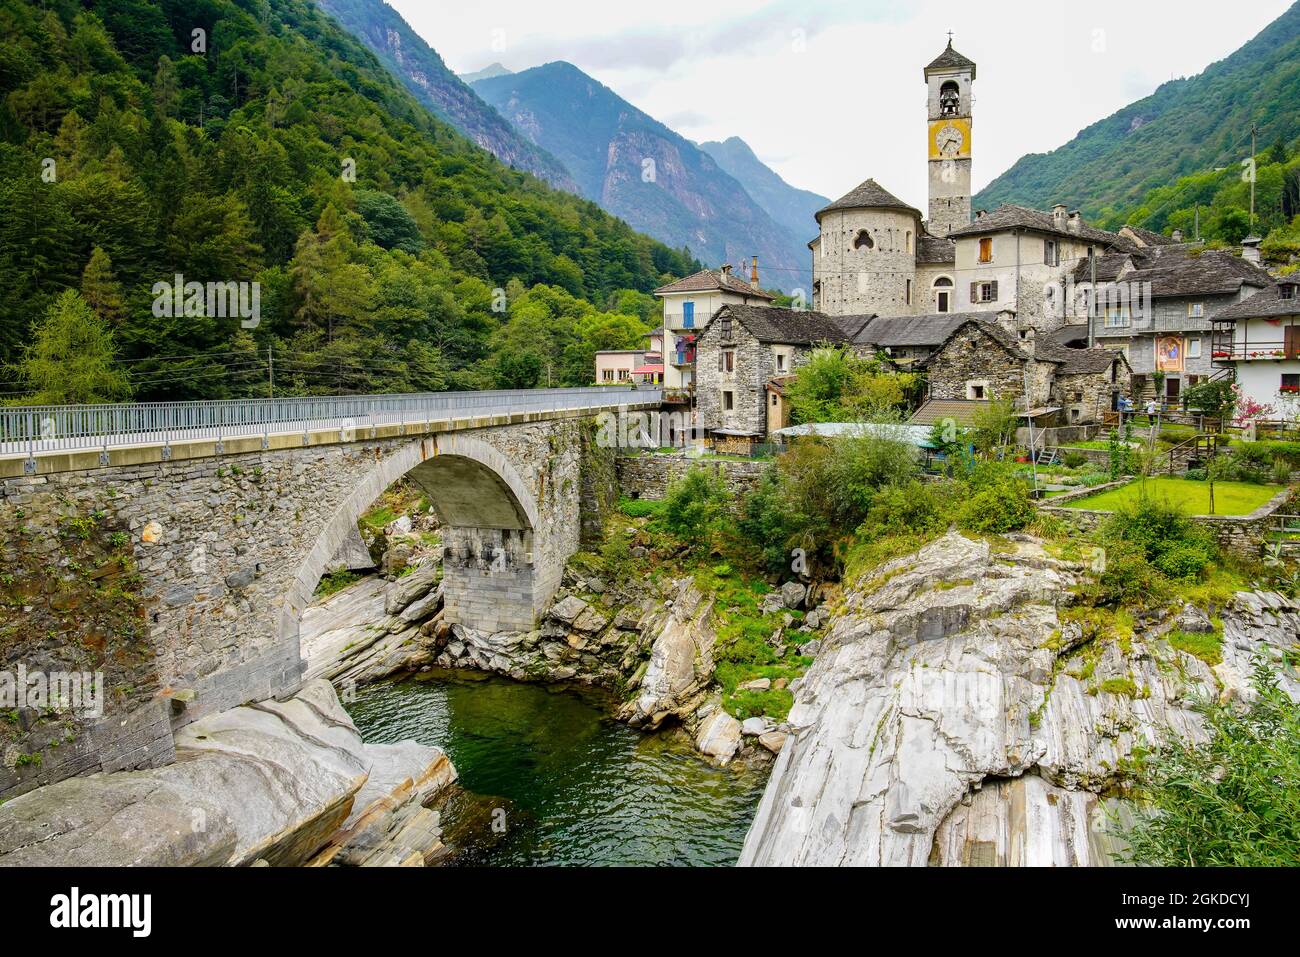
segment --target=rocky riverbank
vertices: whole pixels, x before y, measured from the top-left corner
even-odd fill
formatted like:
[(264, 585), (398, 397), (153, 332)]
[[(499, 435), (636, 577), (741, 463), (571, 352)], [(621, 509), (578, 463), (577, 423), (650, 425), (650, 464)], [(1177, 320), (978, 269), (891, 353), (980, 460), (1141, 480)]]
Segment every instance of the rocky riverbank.
[[(1139, 618), (1129, 628), (1074, 605), (1077, 586), (1092, 572), (1084, 563), (1060, 560), (1029, 536), (1012, 536), (1006, 549), (951, 533), (916, 553), (880, 567), (850, 590), (825, 639), (823, 651), (798, 686), (789, 719), (793, 735), (778, 759), (741, 856), (742, 865), (1105, 865), (1119, 846), (1108, 818), (1126, 813), (1115, 797), (1120, 765), (1139, 747), (1171, 732), (1196, 737), (1202, 725), (1193, 703), (1207, 695), (1247, 695), (1252, 656), (1262, 654), (1276, 666), (1298, 646), (1300, 606), (1274, 593), (1241, 593), (1219, 613), (1223, 630), (1221, 661), (1213, 665), (1169, 644), (1174, 630), (1205, 632), (1214, 627), (1205, 611), (1187, 606)], [(1300, 685), (1284, 673), (1284, 687), (1300, 700)]]
[(457, 776), (443, 751), (409, 741), (393, 744), (365, 744), (328, 682), (314, 679), (287, 702), (266, 701), (208, 716), (176, 732), (176, 762), (158, 768), (72, 778), (27, 793), (0, 806), (0, 866), (173, 866), (422, 865), (444, 853), (436, 804), (447, 796)]

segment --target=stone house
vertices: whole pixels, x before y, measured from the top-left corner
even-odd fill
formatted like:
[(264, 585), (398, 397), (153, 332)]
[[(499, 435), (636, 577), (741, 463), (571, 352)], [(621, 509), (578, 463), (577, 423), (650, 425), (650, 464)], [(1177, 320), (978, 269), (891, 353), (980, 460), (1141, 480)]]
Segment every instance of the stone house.
[(669, 390), (689, 390), (695, 383), (696, 342), (698, 335), (715, 312), (724, 305), (767, 305), (774, 298), (759, 288), (757, 261), (755, 257), (748, 283), (732, 274), (730, 264), (717, 269), (706, 269), (657, 288), (653, 293), (663, 301), (663, 323), (661, 342), (664, 387)]
[(814, 346), (821, 344), (845, 345), (853, 343), (853, 323), (843, 324), (818, 312), (774, 307), (727, 305), (715, 312), (697, 341), (697, 367), (700, 373), (696, 391), (697, 424), (714, 447), (762, 439), (768, 432), (768, 405), (782, 398), (767, 388), (773, 380), (785, 380), (805, 364)]
[(1114, 407), (1119, 396), (1130, 394), (1132, 373), (1123, 354), (1113, 350), (1067, 348), (1033, 336), (1023, 341), (996, 322), (974, 317), (961, 321), (917, 367), (926, 377), (929, 399), (978, 401), (1010, 398), (1022, 409), (1035, 412), (1035, 421), (1039, 426), (1093, 424)]
[[(1225, 309), (1244, 300), (1270, 284), (1272, 278), (1256, 264), (1230, 250), (1204, 250), (1200, 245), (1165, 242), (1134, 251), (1113, 253), (1097, 260), (1096, 269), (1098, 290), (1093, 323), (1094, 342), (1102, 347), (1123, 351), (1134, 373), (1134, 392), (1137, 399), (1157, 398), (1176, 404), (1182, 392), (1205, 381), (1217, 371), (1210, 352), (1214, 318)], [(1087, 341), (1087, 302), (1091, 292), (1091, 265), (1085, 261), (1074, 270), (1075, 287), (1082, 292), (1083, 309), (1071, 321), (1082, 319), (1085, 324), (1075, 330), (1077, 338)], [(1164, 379), (1157, 396), (1154, 375), (1163, 372)]]

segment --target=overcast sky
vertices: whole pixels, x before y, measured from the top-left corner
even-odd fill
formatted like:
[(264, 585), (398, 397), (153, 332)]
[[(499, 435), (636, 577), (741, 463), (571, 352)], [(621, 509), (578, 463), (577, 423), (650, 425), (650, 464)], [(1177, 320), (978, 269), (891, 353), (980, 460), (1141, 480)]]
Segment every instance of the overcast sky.
[(474, 0), (388, 0), (456, 72), (476, 71), (497, 60), (516, 71), (557, 59), (568, 60), (647, 113), (694, 141), (740, 136), (789, 183), (836, 198), (869, 176), (919, 208), (926, 209), (924, 65), (941, 52), (951, 29), (955, 48), (978, 64), (973, 124), (974, 186), (978, 190), (1027, 152), (1045, 152), (1064, 143), (1085, 126), (1150, 93), (1171, 77), (1192, 75), (1241, 46), (1290, 6), (1290, 0), (1225, 3), (1220, 0), (1075, 0), (987, 0), (977, 3), (942, 0), (782, 0), (754, 7), (731, 0)]

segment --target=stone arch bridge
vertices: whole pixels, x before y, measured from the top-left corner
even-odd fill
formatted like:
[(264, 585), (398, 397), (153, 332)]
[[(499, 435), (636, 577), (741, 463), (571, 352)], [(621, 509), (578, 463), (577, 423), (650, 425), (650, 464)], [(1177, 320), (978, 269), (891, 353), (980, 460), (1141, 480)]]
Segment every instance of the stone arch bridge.
[[(174, 703), (166, 719), (173, 727), (244, 702), (293, 693), (301, 682), (298, 621), (328, 563), (363, 511), (396, 479), (407, 475), (425, 491), (444, 524), (445, 619), (485, 630), (527, 630), (557, 588), (565, 562), (578, 548), (582, 531), (596, 529), (614, 494), (613, 449), (597, 448), (594, 418), (603, 411), (658, 409), (658, 390), (612, 388), (57, 408), (0, 409), (0, 506), (10, 513), (6, 530), (51, 514), (84, 513), (130, 537), (158, 686), (184, 692), (185, 706)], [(169, 733), (147, 709), (124, 725), (116, 743), (100, 740), (95, 767), (114, 769), (169, 759)], [(31, 535), (1, 544), (6, 559), (60, 565), (56, 536)]]

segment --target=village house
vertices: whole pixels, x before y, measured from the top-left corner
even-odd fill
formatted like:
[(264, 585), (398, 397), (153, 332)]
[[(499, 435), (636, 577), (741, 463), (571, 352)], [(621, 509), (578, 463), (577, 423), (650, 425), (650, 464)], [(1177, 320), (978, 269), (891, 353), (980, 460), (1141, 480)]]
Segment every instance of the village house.
[(647, 334), (645, 348), (628, 350), (600, 350), (595, 353), (595, 381), (598, 386), (622, 383), (662, 383), (664, 374), (663, 357), (663, 334), (657, 331)]
[(1134, 389), (1149, 395), (1161, 380), (1161, 396), (1174, 398), (1215, 372), (1208, 354), (1209, 329), (1216, 312), (1240, 302), (1269, 282), (1247, 242), (1243, 256), (1190, 244), (1131, 225), (1114, 232), (1088, 226), (1078, 212), (1058, 204), (1048, 212), (1010, 204), (971, 217), (970, 187), (973, 63), (949, 45), (926, 69), (930, 198), (928, 218), (870, 178), (814, 214), (819, 235), (809, 243), (813, 268), (812, 311), (777, 309), (756, 298), (756, 276), (748, 287), (724, 271), (708, 271), (664, 287), (666, 339), (684, 330), (676, 304), (709, 291), (706, 319), (693, 318), (692, 331), (703, 327), (679, 359), (698, 359), (694, 367), (696, 425), (715, 447), (745, 445), (789, 423), (788, 385), (815, 346), (823, 343), (886, 357), (901, 369), (916, 369), (926, 377), (929, 400), (974, 408), (995, 398), (1012, 398), (1041, 425), (1073, 426), (1097, 423)]
[[(1176, 406), (1182, 393), (1210, 378), (1219, 368), (1213, 364), (1210, 342), (1214, 318), (1223, 310), (1250, 297), (1271, 283), (1269, 275), (1255, 263), (1229, 250), (1202, 249), (1200, 245), (1150, 241), (1151, 234), (1141, 231), (1150, 245), (1132, 251), (1116, 252), (1100, 258), (1095, 265), (1099, 290), (1092, 327), (1095, 344), (1123, 352), (1134, 372), (1134, 397), (1140, 402), (1153, 398)], [(1079, 340), (1087, 340), (1087, 302), (1091, 285), (1091, 265), (1086, 261), (1079, 264), (1073, 276), (1084, 308), (1070, 318), (1086, 325), (1070, 328)]]
[(1216, 365), (1235, 370), (1237, 384), (1241, 394), (1260, 406), (1272, 408), (1273, 413), (1264, 417), (1290, 421), (1300, 420), (1300, 275), (1282, 278), (1243, 301), (1219, 311), (1214, 318), (1214, 333), (1212, 339), (1212, 357)]
[(766, 306), (774, 298), (759, 288), (757, 257), (753, 258), (749, 283), (732, 275), (730, 265), (703, 270), (658, 288), (653, 293), (663, 300), (663, 327), (661, 335), (661, 361), (664, 368), (663, 383), (666, 390), (686, 392), (695, 385), (696, 337), (712, 315), (725, 304)]

